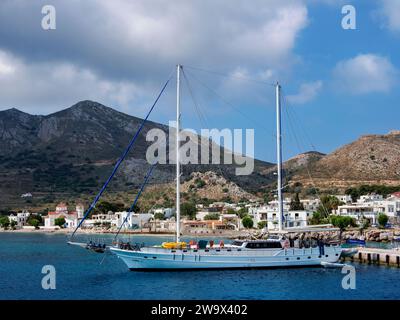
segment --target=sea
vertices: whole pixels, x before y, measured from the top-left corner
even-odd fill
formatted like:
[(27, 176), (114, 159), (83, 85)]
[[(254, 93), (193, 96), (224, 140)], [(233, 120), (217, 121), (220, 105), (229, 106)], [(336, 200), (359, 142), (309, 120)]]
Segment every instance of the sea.
[[(0, 300), (21, 299), (25, 300), (38, 299), (43, 300), (62, 299), (85, 300), (89, 299), (178, 300), (214, 299), (231, 300), (243, 299), (262, 300), (292, 300), (323, 299), (346, 300), (360, 299), (383, 300), (400, 299), (400, 290), (398, 285), (400, 278), (400, 268), (353, 263), (355, 273), (355, 289), (343, 285), (347, 272), (339, 268), (329, 269), (318, 267), (286, 269), (266, 269), (158, 272), (129, 271), (125, 264), (113, 254), (95, 253), (79, 247), (67, 245), (67, 236), (62, 234), (28, 233), (0, 233)], [(141, 236), (130, 236), (130, 242), (146, 243), (150, 245), (159, 244), (164, 241), (171, 241), (173, 237), (157, 236)], [(55, 271), (55, 289), (43, 289), (42, 281), (46, 274), (42, 273), (44, 266), (53, 266)], [(94, 235), (89, 238), (105, 238), (112, 240), (111, 235)], [(78, 236), (84, 238), (88, 241), (88, 236)]]

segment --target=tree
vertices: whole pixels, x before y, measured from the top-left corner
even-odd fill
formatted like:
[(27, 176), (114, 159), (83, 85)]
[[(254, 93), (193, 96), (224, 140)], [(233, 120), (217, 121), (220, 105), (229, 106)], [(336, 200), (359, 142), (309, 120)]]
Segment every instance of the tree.
[(322, 217), (321, 213), (317, 211), (318, 212), (314, 212), (309, 222), (310, 222), (311, 225), (316, 225), (321, 224), (322, 218)]
[(220, 215), (217, 213), (211, 213), (207, 214), (205, 217), (204, 215), (204, 220), (219, 220)]
[(29, 225), (35, 227), (36, 230), (39, 226), (39, 222), (40, 223), (38, 219), (32, 218), (34, 219), (30, 219), (28, 223)]
[(304, 207), (302, 203), (300, 202), (299, 193), (297, 192), (294, 198), (293, 200), (292, 198), (290, 205), (290, 209), (288, 210), (304, 210)]
[(378, 216), (378, 223), (380, 226), (380, 227), (384, 228), (386, 225), (388, 221), (388, 216), (386, 214), (382, 213), (381, 212)]
[(259, 221), (257, 225), (259, 229), (262, 229), (266, 227), (267, 223), (267, 221)]
[(54, 224), (55, 222), (55, 225), (62, 227), (65, 225), (66, 221), (64, 217), (58, 217), (60, 218), (56, 218)]
[(254, 223), (251, 217), (247, 215), (242, 219), (242, 222), (243, 226), (247, 229), (252, 228)]
[[(123, 211), (124, 209), (124, 204), (120, 203), (111, 203), (107, 201), (101, 201), (98, 205), (97, 203), (95, 210), (94, 210), (96, 214), (101, 213), (107, 214), (109, 211), (114, 212)], [(134, 210), (134, 212), (139, 212), (136, 210)]]
[(10, 226), (12, 230), (13, 230), (17, 229), (15, 228), (17, 224), (17, 222), (13, 220), (12, 222), (11, 220)]
[(190, 219), (195, 219), (196, 215), (196, 208), (194, 203), (192, 202), (186, 202), (181, 204), (181, 211), (182, 215), (189, 216)]
[(339, 205), (343, 204), (337, 197), (329, 195), (324, 195), (326, 196), (321, 197), (321, 205), (317, 208), (317, 212), (320, 213), (321, 216), (325, 218), (329, 216), (332, 212), (332, 211), (337, 209)]
[(359, 226), (360, 234), (362, 235), (364, 231), (365, 230), (369, 228), (370, 224), (370, 223), (369, 219), (368, 219), (363, 216), (360, 219), (360, 228)]
[(6, 230), (7, 230), (10, 224), (10, 221), (8, 216), (1, 216), (0, 219), (0, 226), (4, 228)]
[(355, 219), (348, 216), (344, 216), (332, 215), (330, 218), (331, 223), (336, 227), (340, 229), (340, 238), (342, 233), (347, 227), (355, 227), (356, 225)]
[(164, 213), (160, 212), (158, 212), (154, 214), (154, 219), (159, 220), (164, 220), (165, 218), (165, 217)]
[(227, 214), (236, 214), (235, 210), (231, 208), (228, 208), (227, 210)]
[(205, 181), (199, 178), (198, 177), (195, 181), (196, 187), (200, 189), (201, 188), (205, 186), (206, 185)]
[(37, 225), (41, 224), (43, 221), (42, 216), (40, 215), (32, 214), (28, 217), (27, 222), (27, 224), (31, 226), (35, 226), (36, 228), (36, 222), (31, 223), (31, 221), (35, 220), (37, 221)]
[(245, 208), (240, 208), (238, 212), (237, 213), (241, 219), (244, 218), (247, 214), (248, 210)]

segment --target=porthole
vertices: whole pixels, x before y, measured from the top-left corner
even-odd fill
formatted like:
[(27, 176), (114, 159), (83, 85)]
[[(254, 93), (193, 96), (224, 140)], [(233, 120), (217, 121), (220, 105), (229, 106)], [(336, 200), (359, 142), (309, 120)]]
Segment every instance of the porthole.
[(325, 255), (325, 257), (329, 257), (329, 255)]
[(310, 255), (309, 257), (308, 255), (308, 259), (311, 259)]
[(286, 259), (287, 260), (289, 260), (288, 256)]
[(297, 260), (300, 260), (300, 257), (297, 257)]

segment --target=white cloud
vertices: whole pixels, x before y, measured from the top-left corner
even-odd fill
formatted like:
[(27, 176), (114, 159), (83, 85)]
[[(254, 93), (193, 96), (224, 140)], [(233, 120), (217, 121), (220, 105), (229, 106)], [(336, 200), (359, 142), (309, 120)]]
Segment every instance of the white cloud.
[(360, 54), (355, 57), (347, 60), (341, 61), (335, 67), (333, 72), (335, 85), (338, 89), (355, 94), (364, 94), (378, 92), (389, 92), (396, 82), (397, 74), (398, 73), (396, 69), (388, 58), (379, 55), (371, 54)]
[[(119, 0), (89, 0), (51, 1), (57, 12), (57, 30), (45, 31), (40, 27), (41, 7), (46, 1), (14, 1), (0, 2), (0, 49), (11, 53), (32, 82), (43, 88), (54, 86), (45, 82), (59, 74), (58, 84), (62, 87), (61, 80), (63, 72), (66, 83), (63, 92), (55, 90), (60, 97), (56, 100), (56, 93), (30, 90), (28, 84), (21, 76), (21, 69), (12, 75), (12, 70), (0, 64), (0, 75), (8, 74), (9, 80), (2, 79), (2, 85), (13, 87), (18, 74), (20, 81), (20, 92), (12, 96), (10, 92), (4, 97), (0, 95), (0, 108), (15, 106), (34, 105), (67, 104), (88, 92), (93, 100), (105, 99), (117, 103), (137, 103), (138, 90), (143, 93), (142, 87), (159, 88), (161, 82), (177, 63), (202, 67), (229, 74), (243, 68), (250, 77), (269, 78), (274, 74), (288, 74), (296, 59), (293, 49), (298, 35), (308, 24), (308, 14), (305, 2), (296, 0), (254, 0), (250, 6), (246, 0), (219, 0), (166, 1), (156, 0), (137, 0), (133, 1)], [(222, 87), (226, 79), (219, 79)], [(35, 75), (33, 70), (42, 71)], [(28, 85), (25, 89), (22, 84)]]
[(383, 20), (383, 26), (388, 29), (392, 31), (396, 32), (400, 31), (400, 1), (398, 0), (381, 0), (381, 9), (379, 10), (379, 14)]
[(122, 109), (127, 108), (132, 101), (137, 101), (145, 87), (141, 87), (131, 82), (125, 81), (113, 81), (102, 78), (94, 72), (88, 69), (82, 68), (78, 68), (72, 64), (68, 63), (43, 63), (29, 64), (17, 58), (10, 54), (0, 50), (0, 95), (1, 103), (4, 108), (12, 106), (18, 107), (25, 111), (43, 114), (70, 106), (80, 100), (90, 99), (113, 105), (117, 104)]
[(319, 80), (317, 81), (305, 83), (300, 86), (299, 91), (297, 94), (293, 95), (288, 95), (287, 98), (290, 103), (297, 104), (304, 104), (314, 99), (318, 94), (323, 85), (322, 81)]

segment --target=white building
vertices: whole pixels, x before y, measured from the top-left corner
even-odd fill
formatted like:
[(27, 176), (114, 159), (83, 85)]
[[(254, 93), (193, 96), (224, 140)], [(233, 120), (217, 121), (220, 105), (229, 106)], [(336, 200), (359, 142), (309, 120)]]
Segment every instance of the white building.
[(368, 195), (362, 196), (358, 199), (356, 203), (339, 206), (337, 210), (336, 209), (336, 214), (344, 216), (349, 216), (356, 219), (358, 223), (362, 217), (369, 219), (372, 224), (376, 224), (378, 215), (382, 213), (386, 214), (391, 222), (398, 222), (400, 215), (400, 198), (393, 196), (389, 196), (388, 198), (384, 199), (382, 195)]
[[(256, 226), (260, 221), (266, 221), (267, 225), (266, 226), (268, 230), (273, 230), (277, 229), (279, 225), (278, 221), (278, 208), (268, 206), (265, 206), (250, 210), (249, 209), (249, 214), (252, 218)], [(308, 220), (312, 215), (312, 211), (302, 210), (288, 210), (290, 206), (286, 206), (284, 210), (284, 227), (304, 227), (308, 225)]]
[(150, 219), (154, 218), (153, 214), (147, 213), (131, 213), (127, 219), (128, 212), (126, 211), (122, 211), (124, 212), (116, 212), (114, 216), (115, 217), (112, 223), (114, 225), (118, 228), (124, 223), (125, 219), (127, 220), (123, 226), (123, 229), (127, 229), (140, 228), (144, 227), (144, 225), (148, 223)]
[(44, 224), (45, 228), (52, 228), (56, 227), (55, 222), (56, 218), (64, 218), (65, 222), (64, 227), (69, 228), (76, 228), (79, 222), (82, 218), (84, 214), (84, 207), (81, 203), (76, 205), (76, 211), (69, 211), (67, 205), (62, 202), (56, 206), (56, 210), (52, 212), (48, 212), (48, 215), (44, 219), (45, 223)]
[(339, 199), (339, 201), (344, 202), (342, 203), (346, 204), (352, 203), (352, 197), (349, 195), (334, 195), (335, 197)]
[(300, 200), (300, 202), (303, 206), (305, 211), (316, 211), (320, 205), (321, 204), (321, 200), (318, 198), (314, 198), (316, 199), (306, 199)]
[[(284, 219), (283, 223), (284, 227), (306, 227), (308, 224), (308, 220), (311, 216), (311, 212), (303, 210), (295, 210), (293, 211), (284, 211)], [(269, 210), (267, 213), (267, 230), (274, 230), (278, 229), (279, 225), (279, 218), (277, 210)]]
[(155, 208), (157, 209), (153, 209), (153, 214), (159, 213), (163, 214), (165, 218), (169, 218), (173, 216), (175, 213), (175, 209), (171, 208)]
[(14, 221), (16, 224), (16, 226), (21, 227), (25, 226), (25, 223), (26, 225), (28, 218), (32, 214), (25, 210), (21, 212), (16, 214), (17, 215), (11, 214), (9, 217), (10, 221)]

